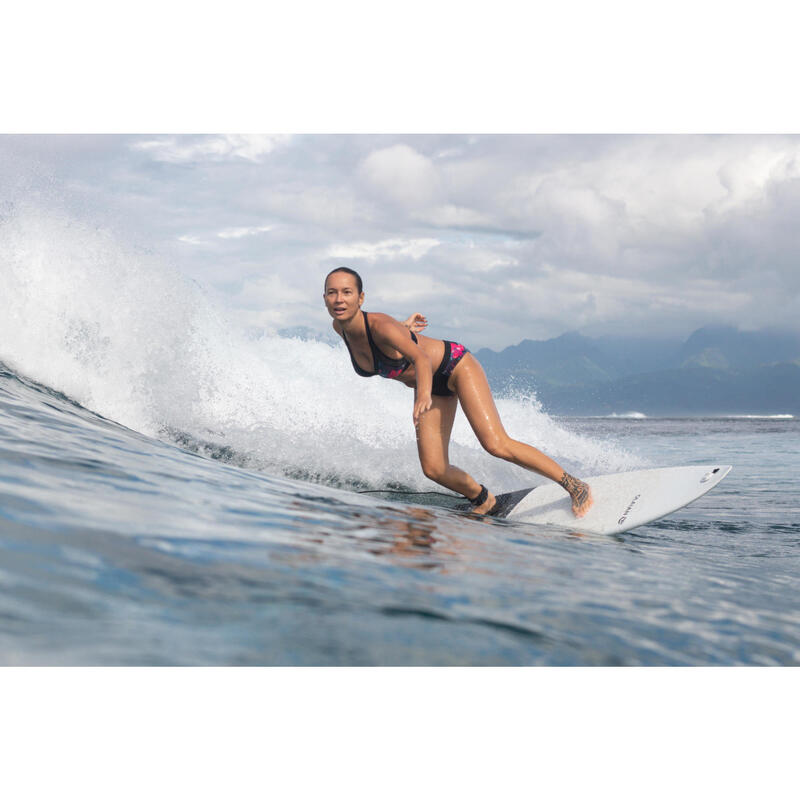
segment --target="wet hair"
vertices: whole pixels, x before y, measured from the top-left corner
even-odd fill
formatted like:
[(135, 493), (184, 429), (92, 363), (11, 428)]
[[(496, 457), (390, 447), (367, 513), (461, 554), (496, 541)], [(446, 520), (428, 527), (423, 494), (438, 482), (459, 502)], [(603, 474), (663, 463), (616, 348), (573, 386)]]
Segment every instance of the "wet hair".
[(354, 276), (359, 294), (363, 292), (363, 284), (360, 275), (355, 271), (347, 267), (338, 267), (329, 272), (325, 279), (325, 285), (327, 285), (327, 281), (330, 276), (338, 272), (343, 272)]

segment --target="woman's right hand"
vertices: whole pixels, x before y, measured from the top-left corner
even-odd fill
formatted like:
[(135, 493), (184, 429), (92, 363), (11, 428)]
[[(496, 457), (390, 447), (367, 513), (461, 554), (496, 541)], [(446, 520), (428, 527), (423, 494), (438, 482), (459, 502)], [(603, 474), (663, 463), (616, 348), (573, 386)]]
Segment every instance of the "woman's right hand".
[(421, 415), (430, 410), (432, 406), (432, 399), (430, 393), (425, 395), (421, 394), (416, 395), (413, 412), (414, 427), (418, 427)]
[(426, 328), (428, 324), (425, 316), (418, 312), (415, 312), (405, 320), (402, 324), (414, 333), (419, 333)]

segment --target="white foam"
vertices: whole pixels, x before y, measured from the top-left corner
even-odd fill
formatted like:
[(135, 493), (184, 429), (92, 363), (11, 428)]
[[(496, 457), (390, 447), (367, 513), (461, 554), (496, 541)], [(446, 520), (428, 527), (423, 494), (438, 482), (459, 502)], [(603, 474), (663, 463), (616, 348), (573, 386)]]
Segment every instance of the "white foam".
[(619, 414), (615, 413), (610, 414), (605, 418), (639, 419), (647, 419), (647, 415), (641, 412), (635, 411), (630, 412), (622, 413)]
[[(57, 213), (28, 208), (0, 221), (0, 289), (5, 313), (0, 316), (0, 359), (21, 373), (61, 391), (98, 413), (153, 437), (180, 432), (213, 448), (230, 447), (234, 462), (271, 472), (299, 474), (322, 481), (356, 481), (378, 486), (394, 481), (418, 488), (434, 488), (420, 471), (411, 416), (412, 392), (396, 382), (359, 378), (353, 371), (344, 347), (265, 335), (256, 341), (234, 325), (198, 284), (180, 275), (174, 268), (121, 243), (110, 232)], [(498, 399), (498, 407), (509, 434), (543, 449), (569, 470), (584, 474), (622, 470), (642, 465), (641, 460), (601, 440), (567, 430), (542, 411), (534, 396)], [(514, 488), (542, 480), (484, 453), (460, 412), (452, 436), (451, 459), (497, 489)]]

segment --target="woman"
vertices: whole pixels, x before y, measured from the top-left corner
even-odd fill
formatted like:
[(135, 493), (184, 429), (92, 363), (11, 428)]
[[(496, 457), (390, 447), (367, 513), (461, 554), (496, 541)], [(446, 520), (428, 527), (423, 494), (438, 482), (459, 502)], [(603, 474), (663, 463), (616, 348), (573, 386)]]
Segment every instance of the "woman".
[(423, 472), (430, 479), (465, 496), (478, 514), (492, 514), (496, 504), (494, 495), (467, 473), (449, 463), (448, 447), (458, 401), (480, 443), (487, 452), (558, 482), (571, 495), (573, 514), (583, 517), (593, 503), (590, 488), (586, 483), (568, 474), (557, 463), (535, 448), (510, 438), (504, 429), (495, 406), (487, 380), (480, 364), (463, 345), (415, 334), (428, 324), (422, 314), (414, 314), (403, 324), (385, 314), (361, 312), (364, 297), (362, 280), (355, 271), (342, 266), (329, 273), (325, 281), (324, 298), (334, 329), (345, 341), (355, 371), (366, 378), (377, 374), (401, 382), (415, 390), (413, 418), (417, 431), (417, 446)]

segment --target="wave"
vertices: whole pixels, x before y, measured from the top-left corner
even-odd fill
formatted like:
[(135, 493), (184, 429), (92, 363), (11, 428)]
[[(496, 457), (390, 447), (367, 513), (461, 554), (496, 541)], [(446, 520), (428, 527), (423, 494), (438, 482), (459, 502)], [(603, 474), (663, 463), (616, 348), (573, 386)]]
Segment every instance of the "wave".
[[(344, 346), (265, 333), (255, 338), (245, 331), (195, 282), (180, 274), (174, 267), (115, 238), (112, 232), (66, 215), (29, 208), (16, 210), (0, 221), (0, 290), (6, 311), (0, 318), (0, 358), (18, 375), (26, 376), (104, 417), (146, 435), (176, 443), (201, 454), (252, 469), (335, 485), (433, 488), (419, 468), (411, 410), (411, 393), (399, 383), (358, 378), (353, 372)], [(534, 395), (499, 398), (496, 403), (509, 434), (541, 448), (568, 468), (585, 474), (625, 470), (642, 464), (639, 458), (602, 440), (568, 430), (543, 411)], [(451, 460), (501, 489), (517, 488), (528, 480), (517, 468), (484, 454), (463, 415), (458, 414), (452, 435)]]

